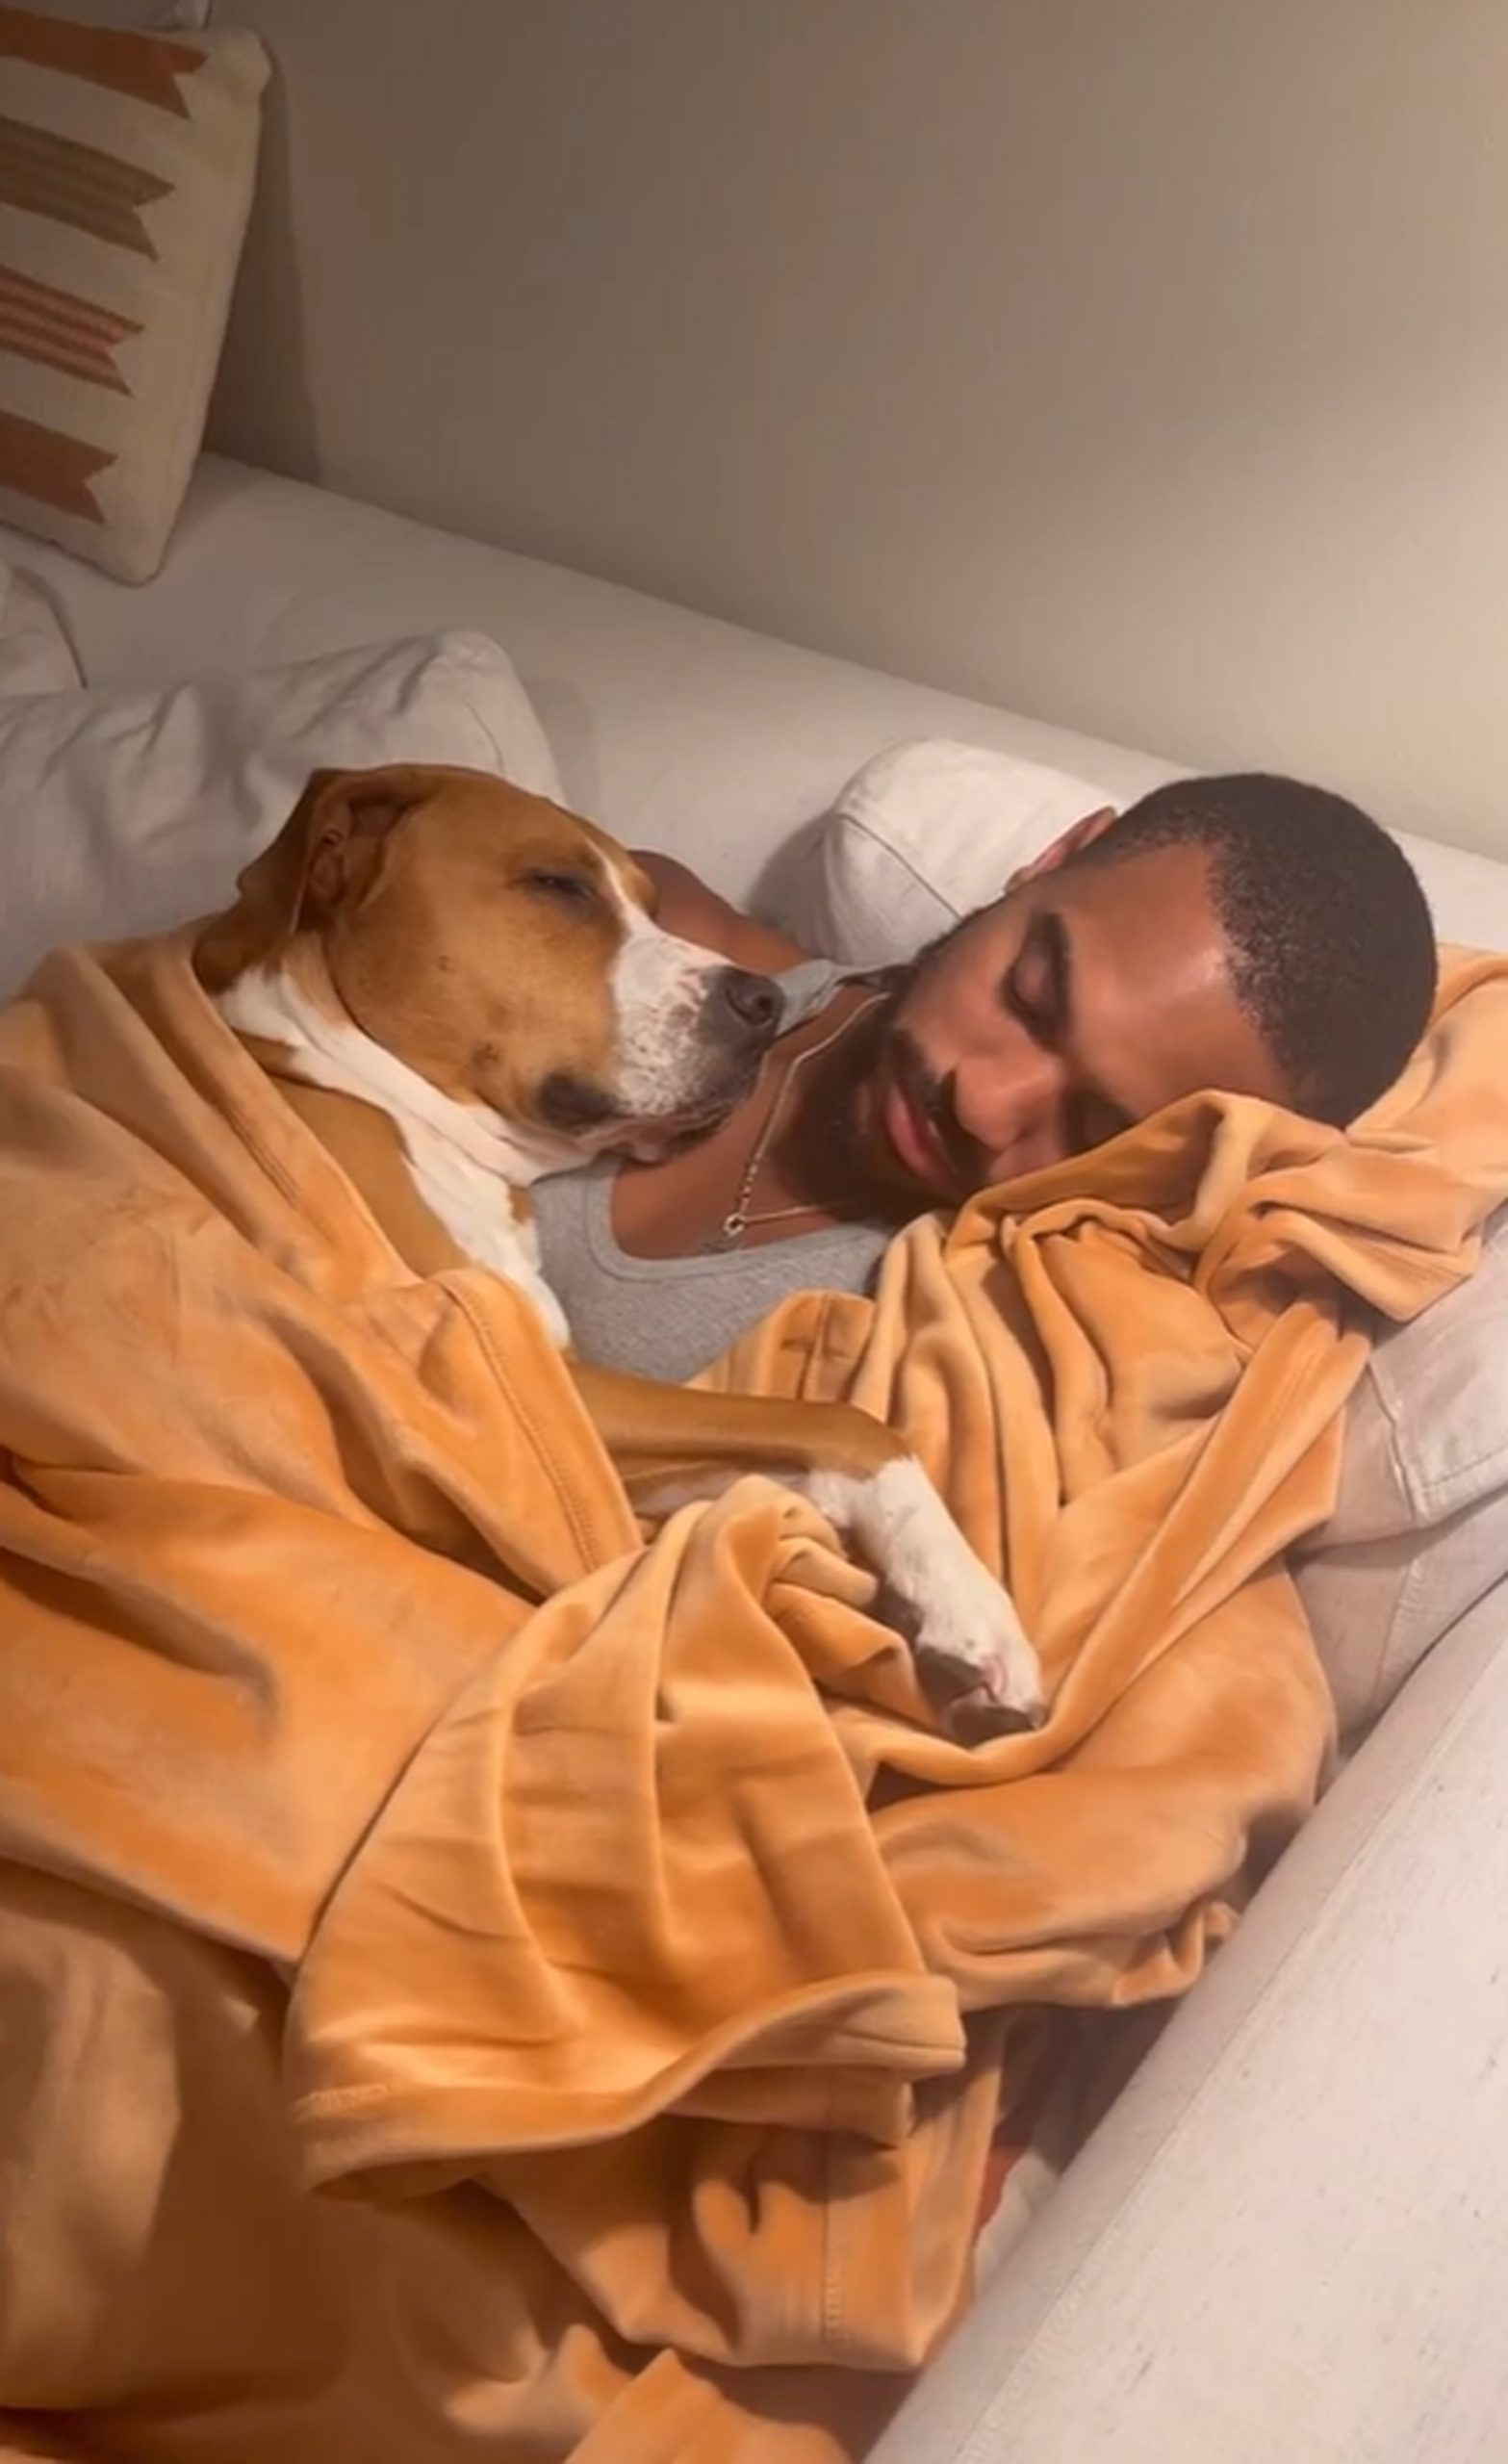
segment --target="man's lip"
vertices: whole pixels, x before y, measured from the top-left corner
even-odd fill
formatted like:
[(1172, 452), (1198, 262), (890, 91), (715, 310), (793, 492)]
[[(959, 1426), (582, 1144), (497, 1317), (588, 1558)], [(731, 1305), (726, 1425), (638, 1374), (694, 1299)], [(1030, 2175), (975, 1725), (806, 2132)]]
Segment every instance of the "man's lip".
[(946, 1189), (952, 1181), (948, 1159), (935, 1129), (908, 1098), (897, 1080), (892, 1077), (885, 1091), (882, 1111), (882, 1121), (888, 1143), (907, 1172), (925, 1188), (934, 1191)]

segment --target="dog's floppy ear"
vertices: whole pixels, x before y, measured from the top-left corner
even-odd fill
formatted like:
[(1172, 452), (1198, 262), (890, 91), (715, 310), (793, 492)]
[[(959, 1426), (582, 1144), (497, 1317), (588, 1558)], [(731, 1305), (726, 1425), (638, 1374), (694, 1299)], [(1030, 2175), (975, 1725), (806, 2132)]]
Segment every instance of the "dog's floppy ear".
[(194, 948), (194, 966), (201, 982), (211, 991), (221, 989), (252, 966), (264, 963), (283, 948), (305, 920), (329, 915), (361, 898), (374, 878), (384, 840), (399, 817), (433, 791), (439, 773), (420, 765), (407, 764), (364, 771), (315, 771), (278, 837), (239, 876), (237, 905), (208, 925)]

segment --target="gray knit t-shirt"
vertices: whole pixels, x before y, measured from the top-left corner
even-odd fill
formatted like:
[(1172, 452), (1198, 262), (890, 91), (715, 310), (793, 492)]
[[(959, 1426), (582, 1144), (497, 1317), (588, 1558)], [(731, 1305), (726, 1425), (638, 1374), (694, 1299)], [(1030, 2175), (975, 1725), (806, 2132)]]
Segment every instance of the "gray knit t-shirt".
[[(575, 1350), (588, 1363), (664, 1380), (679, 1382), (705, 1365), (789, 1294), (808, 1290), (861, 1292), (869, 1289), (891, 1233), (877, 1224), (842, 1224), (756, 1246), (677, 1258), (642, 1259), (623, 1250), (612, 1231), (610, 1209), (616, 1164), (605, 1163), (539, 1181), (531, 1192), (546, 1278), (566, 1312)], [(837, 988), (858, 973), (822, 961), (805, 962), (778, 978), (784, 999), (783, 1033), (822, 1009)]]

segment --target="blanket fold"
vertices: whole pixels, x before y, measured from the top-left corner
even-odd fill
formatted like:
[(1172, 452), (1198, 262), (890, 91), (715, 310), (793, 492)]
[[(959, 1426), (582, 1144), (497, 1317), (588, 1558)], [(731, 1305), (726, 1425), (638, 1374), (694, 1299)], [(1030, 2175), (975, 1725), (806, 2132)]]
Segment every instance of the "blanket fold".
[(982, 1555), (1007, 1577), (1043, 1655), (1054, 1708), (1043, 1732), (964, 1750), (937, 1732), (902, 1650), (812, 1510), (758, 1478), (676, 1516), (646, 1544), (570, 1379), (524, 1302), (482, 1270), (414, 1278), (332, 1162), (203, 1001), (183, 938), (54, 959), (0, 1026), (0, 2129), (27, 2157), (0, 2267), (0, 2407), (62, 2452), (194, 2459), (347, 2451), (378, 2464), (482, 2456), (832, 2460), (856, 2453), (965, 2297), (972, 2219), (1004, 2080), (1041, 2005), (1112, 2008), (1183, 1991), (1315, 1799), (1330, 1746), (1329, 1701), (1282, 1553), (1333, 1502), (1342, 1410), (1376, 1317), (1409, 1318), (1470, 1271), (1481, 1220), (1508, 1191), (1508, 965), (1453, 957), (1428, 1041), (1396, 1091), (1346, 1138), (1247, 1102), (1202, 1100), (894, 1244), (875, 1296), (791, 1300), (707, 1375), (763, 1393), (853, 1399), (904, 1429)]

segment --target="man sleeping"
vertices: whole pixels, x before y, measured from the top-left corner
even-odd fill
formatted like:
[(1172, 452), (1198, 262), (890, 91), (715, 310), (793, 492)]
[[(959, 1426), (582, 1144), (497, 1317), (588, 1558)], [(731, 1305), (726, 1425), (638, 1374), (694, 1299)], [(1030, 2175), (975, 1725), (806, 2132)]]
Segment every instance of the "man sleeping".
[(668, 928), (783, 983), (787, 1024), (752, 1094), (711, 1136), (663, 1161), (548, 1179), (535, 1192), (545, 1268), (584, 1358), (664, 1378), (690, 1376), (791, 1292), (867, 1290), (894, 1228), (919, 1214), (1081, 1153), (1204, 1087), (1273, 1102), (1321, 1122), (1345, 1126), (1392, 1085), (1424, 1029), (1436, 987), (1436, 950), (1427, 906), (1407, 860), (1378, 825), (1340, 796), (1280, 777), (1247, 775), (1179, 782), (1157, 789), (1119, 817), (1105, 809), (1086, 817), (906, 971), (878, 979), (810, 958), (783, 934), (737, 912), (674, 860), (644, 853)]

